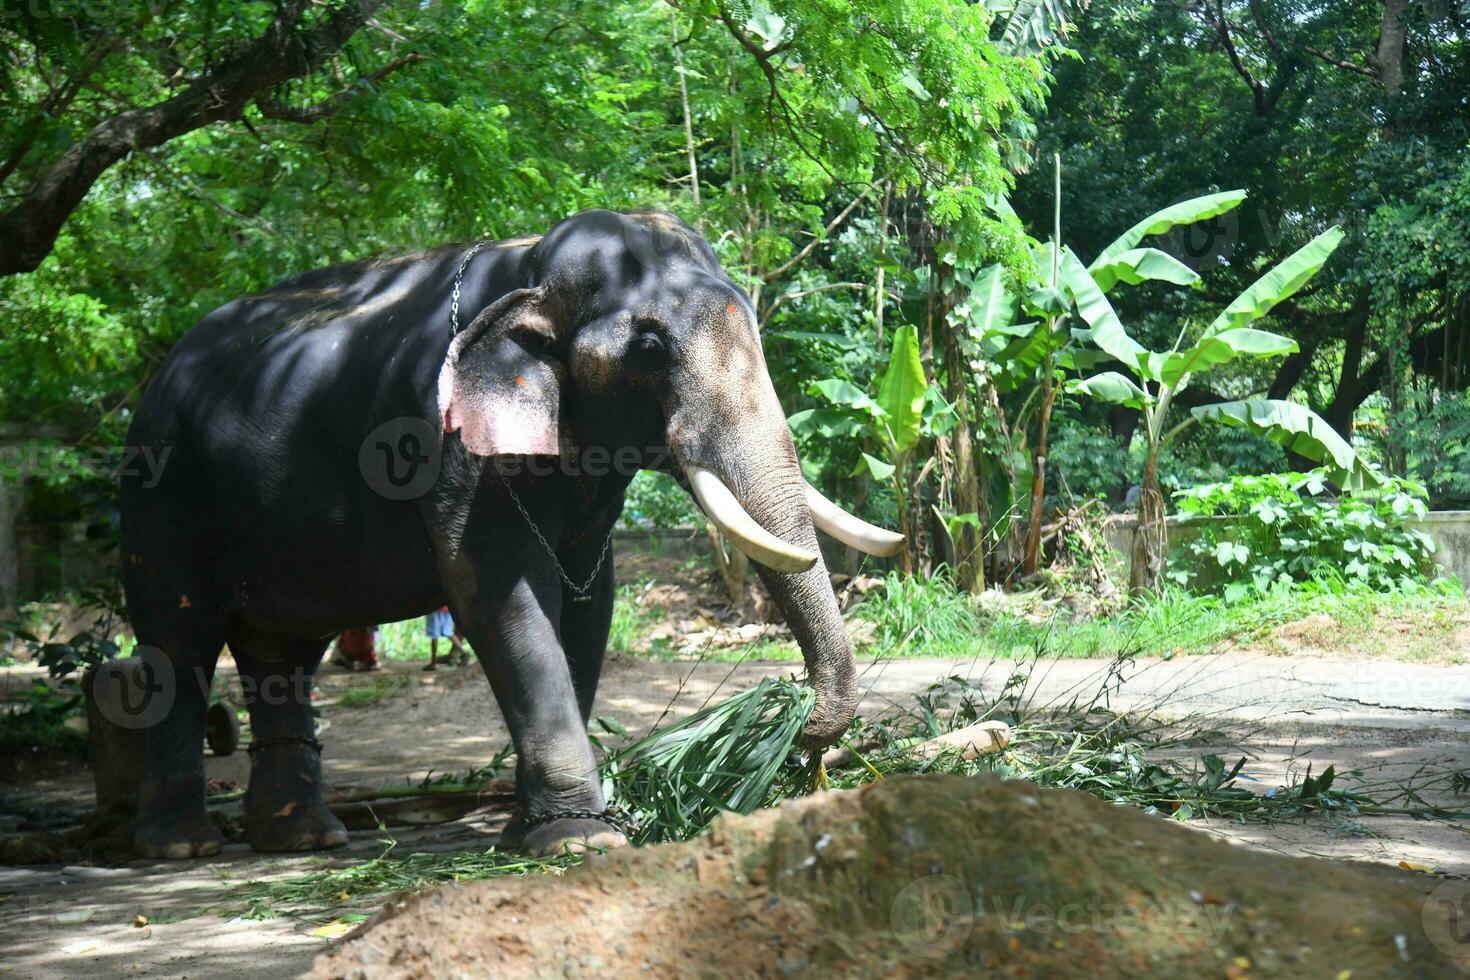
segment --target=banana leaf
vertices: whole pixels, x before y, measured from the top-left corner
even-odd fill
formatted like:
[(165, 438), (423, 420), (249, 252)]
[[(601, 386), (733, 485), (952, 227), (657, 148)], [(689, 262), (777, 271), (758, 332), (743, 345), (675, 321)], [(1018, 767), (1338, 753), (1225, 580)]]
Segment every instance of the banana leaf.
[(1178, 285), (1193, 286), (1200, 282), (1200, 277), (1195, 271), (1166, 253), (1154, 248), (1135, 248), (1122, 253), (1105, 261), (1095, 262), (1088, 270), (1103, 293), (1109, 292), (1119, 281), (1134, 286), (1145, 281), (1164, 281)]
[(917, 329), (908, 323), (896, 331), (888, 368), (878, 392), (877, 403), (886, 415), (885, 421), (893, 449), (900, 453), (909, 451), (916, 445), (919, 439), (928, 384), (921, 361)]
[(1104, 372), (1086, 379), (1069, 382), (1066, 389), (1070, 392), (1086, 394), (1101, 401), (1113, 404), (1118, 404), (1142, 410), (1149, 405), (1153, 399), (1130, 379), (1117, 372)]
[(1172, 205), (1150, 215), (1136, 224), (1103, 249), (1090, 268), (1094, 270), (1133, 248), (1146, 237), (1161, 234), (1177, 226), (1191, 224), (1223, 214), (1238, 206), (1246, 197), (1245, 190), (1233, 190), (1202, 196)]
[(1104, 294), (1088, 270), (1069, 248), (1063, 248), (1061, 263), (1061, 273), (1064, 284), (1074, 299), (1079, 316), (1089, 325), (1089, 338), (1093, 344), (1122, 362), (1129, 368), (1148, 378), (1156, 377), (1150, 366), (1151, 353), (1129, 335)]
[(1227, 330), (1244, 327), (1268, 313), (1274, 306), (1293, 295), (1319, 271), (1345, 236), (1340, 227), (1334, 226), (1271, 269), (1231, 303), (1206, 329), (1206, 336)]
[(1190, 410), (1196, 419), (1245, 428), (1271, 439), (1290, 451), (1325, 464), (1331, 480), (1345, 489), (1359, 489), (1382, 482), (1381, 474), (1371, 466), (1322, 418), (1304, 406), (1288, 401), (1268, 399), (1247, 399), (1201, 406)]
[(1273, 333), (1247, 328), (1236, 328), (1213, 334), (1207, 334), (1191, 348), (1166, 355), (1161, 361), (1158, 372), (1163, 383), (1174, 385), (1187, 375), (1230, 361), (1243, 354), (1261, 358), (1285, 355), (1299, 350), (1296, 341)]

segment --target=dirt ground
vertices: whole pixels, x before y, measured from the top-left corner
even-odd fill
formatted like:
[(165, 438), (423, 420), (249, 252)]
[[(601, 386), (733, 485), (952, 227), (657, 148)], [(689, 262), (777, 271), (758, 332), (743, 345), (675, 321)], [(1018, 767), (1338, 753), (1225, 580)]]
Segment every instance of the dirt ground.
[(749, 817), (723, 817), (708, 833), (691, 842), (597, 857), (555, 879), (497, 879), (452, 885), (396, 903), (316, 963), (316, 978), (492, 976), (521, 977), (987, 977), (1456, 977), (1470, 961), (1426, 876), (1366, 865), (1289, 858), (1241, 849), (1088, 795), (995, 778), (931, 775), (888, 778), (853, 791), (818, 794)]
[[(1429, 764), (1470, 770), (1470, 667), (1236, 651), (1229, 654), (1146, 661), (1111, 696), (1114, 710), (1165, 705), (1166, 712), (1218, 715), (1222, 736), (1216, 750), (1229, 759), (1242, 753), (1237, 734), (1251, 728), (1244, 776), (1268, 787), (1286, 782), (1289, 773), (1335, 765), (1387, 784)], [(241, 918), (235, 893), (241, 885), (322, 866), (320, 857), (260, 856), (234, 843), (217, 858), (181, 864), (135, 861), (122, 868), (39, 866), (0, 869), (0, 975), (36, 977), (115, 976), (288, 976), (306, 972), (326, 941), (308, 933), (320, 922)], [(324, 768), (331, 788), (396, 785), (485, 766), (509, 740), (478, 667), (423, 673), (418, 662), (390, 662), (384, 675), (362, 675), (329, 670), (322, 677)], [(1280, 854), (1352, 858), (1470, 877), (1470, 828), (1463, 822), (1377, 817), (1354, 822), (1318, 819), (1265, 826), (1192, 821), (1186, 827)], [(635, 733), (752, 685), (761, 675), (790, 673), (797, 664), (659, 662), (614, 653), (608, 662), (595, 714), (615, 717)], [(872, 662), (861, 667), (864, 715), (905, 704), (941, 677), (963, 675), (991, 695), (1001, 691), (1015, 664), (927, 659)], [(25, 813), (90, 805), (90, 779), (85, 770), (71, 767), (16, 782), (0, 777), (0, 827), (14, 827)], [(479, 848), (494, 843), (505, 816), (492, 811), (434, 827), (393, 830), (394, 854)], [(1097, 688), (1108, 666), (1096, 660), (1040, 662), (1033, 671), (1033, 697), (1041, 703)], [(208, 774), (219, 788), (245, 784), (249, 760), (244, 752), (207, 759)], [(384, 852), (384, 832), (362, 830), (330, 861), (362, 860)], [(35, 671), (19, 666), (0, 671), (0, 694), (28, 683)], [(350, 690), (384, 692), (374, 703), (351, 704)], [(234, 683), (233, 669), (224, 661), (219, 680)]]

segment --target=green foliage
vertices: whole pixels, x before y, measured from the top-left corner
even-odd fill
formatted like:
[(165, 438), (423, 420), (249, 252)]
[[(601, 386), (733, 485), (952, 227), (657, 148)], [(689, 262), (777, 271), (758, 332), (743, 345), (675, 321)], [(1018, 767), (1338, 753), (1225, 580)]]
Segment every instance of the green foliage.
[(607, 643), (608, 650), (630, 652), (641, 648), (646, 634), (661, 616), (661, 608), (642, 605), (635, 600), (645, 587), (639, 583), (619, 584), (616, 594)]
[[(1121, 715), (1108, 709), (1109, 686), (1127, 673), (1132, 659), (1124, 654), (1112, 660), (1095, 690), (1084, 690), (1062, 700), (1037, 704), (1031, 664), (1018, 665), (994, 698), (964, 676), (946, 678), (918, 697), (916, 707), (893, 710), (865, 724), (861, 733), (870, 749), (834, 779), (837, 785), (850, 788), (890, 775), (941, 772), (969, 775), (988, 773), (1086, 793), (1111, 802), (1182, 820), (1213, 817), (1243, 822), (1266, 822), (1321, 813), (1345, 818), (1411, 813), (1422, 818), (1464, 815), (1462, 806), (1439, 807), (1422, 802), (1421, 794), (1432, 786), (1442, 791), (1455, 786), (1455, 772), (1447, 767), (1417, 774), (1388, 792), (1369, 793), (1362, 771), (1340, 773), (1330, 765), (1314, 777), (1311, 765), (1284, 784), (1261, 794), (1239, 784), (1249, 762), (1243, 755), (1232, 764), (1216, 753), (1181, 754), (1180, 748), (1220, 739), (1218, 715), (1164, 718), (1164, 697)], [(992, 718), (1009, 724), (1012, 741), (1007, 751), (966, 758), (952, 751), (933, 757), (913, 751), (917, 745), (941, 734)]]
[(1048, 479), (1049, 496), (1059, 508), (1067, 506), (1071, 501), (1105, 497), (1120, 486), (1129, 464), (1126, 446), (1111, 434), (1080, 423), (1070, 416), (1060, 417), (1053, 429), (1047, 460), (1048, 467), (1054, 472)]
[(687, 839), (700, 833), (721, 810), (747, 814), (809, 787), (810, 774), (803, 778), (798, 767), (787, 766), (816, 703), (812, 689), (788, 679), (767, 678), (751, 689), (708, 706), (613, 753), (604, 765), (605, 794), (632, 816), (638, 828), (633, 837), (635, 844)]
[(1195, 418), (1244, 428), (1269, 438), (1303, 457), (1331, 463), (1325, 477), (1345, 488), (1358, 489), (1379, 481), (1380, 477), (1331, 426), (1305, 406), (1286, 401), (1269, 399), (1251, 399), (1200, 406), (1191, 411)]
[(928, 383), (919, 355), (917, 332), (910, 324), (897, 329), (887, 365), (875, 398), (851, 382), (834, 378), (812, 382), (809, 393), (825, 400), (830, 407), (805, 410), (792, 415), (787, 422), (797, 437), (826, 439), (847, 438), (878, 445), (884, 453), (881, 459), (862, 451), (862, 468), (879, 481), (889, 480), (904, 466), (920, 439), (944, 432), (954, 415), (938, 388)]
[(388, 898), (448, 882), (559, 871), (579, 862), (579, 857), (564, 856), (539, 859), (506, 853), (493, 848), (452, 853), (434, 851), (396, 856), (396, 842), (390, 840), (382, 853), (369, 860), (292, 875), (275, 880), (251, 882), (235, 891), (221, 913), (251, 919), (269, 919), (288, 914), (316, 921), (340, 917), (345, 921), (357, 921), (379, 908)]
[(1410, 583), (1427, 581), (1433, 573), (1433, 540), (1411, 523), (1426, 512), (1423, 486), (1404, 480), (1389, 480), (1369, 494), (1353, 494), (1334, 499), (1323, 494), (1328, 474), (1321, 470), (1306, 474), (1273, 474), (1237, 477), (1225, 482), (1195, 487), (1175, 493), (1180, 512), (1192, 518), (1188, 527), (1196, 532), (1179, 550), (1169, 577), (1194, 589), (1222, 593), (1229, 599), (1240, 599), (1250, 593), (1265, 594), (1281, 582), (1306, 582), (1337, 574), (1377, 590), (1395, 591)]
[(413, 675), (394, 673), (373, 674), (366, 679), (356, 681), (336, 696), (337, 703), (344, 708), (370, 707), (392, 698), (414, 686)]
[(12, 761), (37, 753), (58, 753), (75, 758), (85, 758), (87, 751), (87, 739), (84, 730), (67, 722), (80, 718), (82, 697), (79, 690), (73, 685), (54, 687), (39, 679), (32, 682), (22, 699), (0, 715), (0, 753)]
[[(1248, 326), (1297, 293), (1321, 268), (1344, 237), (1334, 226), (1259, 277), (1208, 324), (1189, 347), (1183, 347), (1189, 324), (1182, 328), (1168, 351), (1149, 351), (1129, 335), (1094, 275), (1069, 249), (1062, 258), (1066, 289), (1088, 329), (1079, 333), (1105, 354), (1121, 362), (1129, 374), (1109, 370), (1069, 383), (1068, 391), (1141, 412), (1146, 450), (1138, 509), (1139, 530), (1130, 575), (1132, 592), (1158, 587), (1165, 559), (1162, 553), (1164, 511), (1157, 464), (1164, 449), (1193, 420), (1209, 420), (1244, 426), (1306, 457), (1334, 464), (1332, 478), (1345, 486), (1360, 487), (1379, 478), (1329, 425), (1307, 407), (1279, 399), (1254, 399), (1196, 406), (1187, 422), (1168, 427), (1169, 412), (1174, 400), (1199, 374), (1243, 357), (1265, 359), (1298, 351), (1297, 341)], [(1189, 200), (1144, 220), (1107, 248), (1115, 250), (1112, 263), (1145, 236), (1228, 212), (1245, 198), (1241, 191)]]
[[(1297, 342), (1307, 357), (1236, 361), (1200, 382), (1223, 400), (1267, 392), (1308, 406), (1347, 434), (1349, 417), (1368, 392), (1402, 392), (1409, 378), (1428, 389), (1462, 390), (1470, 378), (1470, 347), (1457, 346), (1470, 279), (1470, 156), (1465, 153), (1470, 127), (1462, 99), (1470, 84), (1467, 36), (1451, 7), (1419, 8), (1404, 20), (1403, 89), (1392, 93), (1375, 65), (1348, 52), (1397, 53), (1377, 49), (1383, 30), (1384, 5), (1338, 0), (1307, 7), (1233, 0), (1215, 4), (1177, 5), (1127, 0), (1092, 12), (1072, 43), (1079, 57), (1056, 62), (1047, 113), (1037, 118), (1039, 155), (1061, 152), (1067, 171), (1065, 237), (1079, 255), (1096, 256), (1095, 275), (1108, 257), (1138, 246), (1138, 237), (1113, 240), (1142, 210), (1203, 195), (1227, 202), (1249, 192), (1246, 205), (1167, 230), (1153, 243), (1200, 274), (1203, 288), (1189, 291), (1149, 288), (1118, 299), (1118, 312), (1140, 345), (1155, 351), (1171, 347), (1183, 322), (1205, 324), (1219, 313), (1217, 297), (1237, 296), (1274, 261), (1339, 222), (1346, 233), (1331, 262), (1310, 286), (1273, 311), (1271, 330)], [(1052, 175), (1038, 168), (1020, 176), (1012, 201), (1029, 229), (1050, 227)], [(1212, 461), (1191, 453), (1186, 465), (1204, 470)]]
[(629, 527), (672, 528), (686, 526), (702, 526), (704, 519), (689, 495), (667, 474), (650, 471), (640, 471), (630, 484), (625, 499), (621, 523)]
[(882, 591), (864, 599), (853, 611), (853, 616), (874, 626), (873, 649), (884, 656), (927, 655), (966, 656), (977, 650), (984, 631), (984, 623), (971, 596), (956, 589), (949, 569), (941, 567), (926, 579), (894, 573), (887, 574)]
[(1403, 449), (1409, 474), (1427, 487), (1431, 507), (1442, 509), (1470, 509), (1470, 396), (1462, 392), (1436, 392), (1415, 397), (1405, 409), (1387, 420), (1386, 438)]
[(892, 456), (908, 453), (918, 444), (929, 386), (921, 360), (917, 330), (911, 325), (904, 325), (896, 332), (887, 370), (878, 390), (876, 405), (882, 412), (878, 414), (879, 430)]

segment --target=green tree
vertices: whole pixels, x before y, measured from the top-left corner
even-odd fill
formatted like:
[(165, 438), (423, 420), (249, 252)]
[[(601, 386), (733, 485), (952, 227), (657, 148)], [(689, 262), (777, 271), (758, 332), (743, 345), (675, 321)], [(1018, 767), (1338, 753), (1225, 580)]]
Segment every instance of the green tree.
[[(1068, 161), (1068, 240), (1080, 254), (1095, 255), (1132, 216), (1160, 202), (1183, 200), (1217, 188), (1242, 187), (1250, 193), (1250, 205), (1210, 223), (1182, 230), (1160, 246), (1202, 273), (1204, 288), (1173, 297), (1145, 288), (1119, 300), (1119, 311), (1142, 342), (1155, 349), (1170, 345), (1180, 315), (1202, 316), (1244, 289), (1272, 257), (1293, 250), (1333, 223), (1347, 233), (1327, 274), (1275, 310), (1277, 327), (1300, 348), (1282, 358), (1237, 367), (1274, 398), (1296, 397), (1348, 436), (1355, 412), (1376, 398), (1392, 410), (1407, 407), (1409, 386), (1463, 389), (1469, 358), (1465, 253), (1453, 245), (1470, 222), (1463, 182), (1470, 136), (1470, 60), (1466, 41), (1470, 17), (1462, 4), (1416, 4), (1395, 0), (1333, 0), (1310, 7), (1283, 0), (1244, 0), (1182, 5), (1153, 0), (1119, 0), (1093, 12), (1070, 39), (1079, 57), (1059, 62), (1048, 114), (1037, 121), (1039, 148), (1063, 150)], [(1030, 228), (1046, 228), (1050, 214), (1050, 174), (1022, 176), (1014, 203)], [(1137, 410), (1113, 405), (1103, 422), (1125, 443), (1142, 420)], [(1198, 386), (1183, 395), (1191, 407), (1219, 394)], [(1395, 443), (1384, 444), (1386, 461), (1398, 468)]]

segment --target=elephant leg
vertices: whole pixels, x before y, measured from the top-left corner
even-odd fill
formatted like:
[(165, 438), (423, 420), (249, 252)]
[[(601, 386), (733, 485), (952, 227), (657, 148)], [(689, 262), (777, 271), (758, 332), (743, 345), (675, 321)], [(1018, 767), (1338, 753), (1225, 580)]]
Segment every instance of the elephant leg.
[(252, 733), (250, 782), (244, 799), (244, 818), (247, 840), (256, 851), (289, 852), (338, 847), (348, 843), (348, 831), (324, 803), (320, 755), (309, 698), (313, 679), (329, 641), (276, 635), (240, 628), (230, 630), (228, 641), (238, 667), (251, 722)]
[[(206, 811), (203, 745), (208, 696), (219, 651), (223, 643), (223, 628), (213, 611), (177, 595), (170, 603), (130, 591), (129, 600), (139, 645), (138, 652), (149, 666), (149, 705), (144, 710), (152, 714), (155, 702), (166, 710), (147, 727), (147, 752), (134, 826), (133, 848), (140, 856), (174, 860), (218, 854), (224, 841)], [(169, 611), (158, 616), (160, 604)]]
[(626, 838), (600, 815), (605, 811), (599, 772), (587, 735), (572, 673), (555, 624), (560, 621), (561, 590), (553, 571), (547, 566), (515, 580), (480, 567), (474, 575), (445, 577), (450, 581), (478, 581), (481, 589), (477, 595), (452, 597), (451, 606), (485, 671), (512, 736), (517, 755), (517, 811), (501, 840), (504, 847), (539, 854), (556, 853), (564, 848), (613, 847), (627, 844)]
[[(584, 727), (590, 719), (606, 650), (615, 600), (615, 583), (612, 555), (609, 554), (594, 584), (585, 596), (579, 596), (563, 585), (562, 598), (561, 636)], [(588, 561), (597, 561), (595, 555)]]

